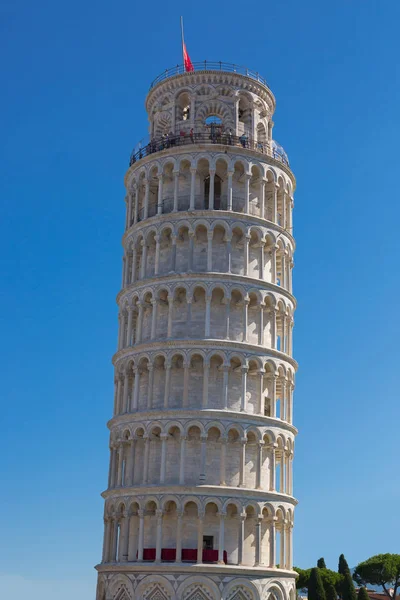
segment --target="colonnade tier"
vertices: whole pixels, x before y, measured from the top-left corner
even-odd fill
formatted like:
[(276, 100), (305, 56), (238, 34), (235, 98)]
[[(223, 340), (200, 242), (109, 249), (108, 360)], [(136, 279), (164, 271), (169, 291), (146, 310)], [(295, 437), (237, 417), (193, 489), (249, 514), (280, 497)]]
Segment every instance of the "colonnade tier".
[(179, 154), (176, 150), (159, 160), (150, 159), (136, 168), (132, 167), (128, 173), (126, 180), (127, 187), (125, 229), (127, 230), (138, 222), (145, 221), (155, 216), (191, 211), (195, 215), (197, 211), (223, 211), (240, 219), (251, 215), (272, 223), (289, 233), (292, 232), (293, 189), (294, 181), (281, 168), (268, 164), (267, 159), (251, 161), (237, 154), (218, 153), (194, 151), (189, 154)]
[(294, 368), (290, 363), (263, 356), (231, 350), (196, 348), (172, 348), (125, 354), (117, 360), (114, 393), (114, 416), (147, 411), (163, 412), (168, 410), (191, 411), (222, 410), (258, 415), (292, 423), (293, 410), (292, 401), (294, 386)]
[(293, 495), (292, 482), (292, 465), (294, 444), (293, 433), (253, 426), (244, 429), (233, 422), (225, 427), (217, 420), (210, 420), (205, 427), (203, 422), (195, 419), (189, 420), (183, 424), (179, 420), (139, 422), (112, 431), (110, 451), (109, 490), (124, 487), (166, 486), (170, 489), (175, 486), (188, 486), (205, 485), (242, 488)]
[(292, 278), (294, 243), (290, 237), (268, 228), (251, 224), (247, 226), (228, 218), (222, 219), (197, 218), (191, 222), (185, 216), (170, 222), (159, 223), (158, 226), (137, 227), (124, 238), (123, 271), (122, 288), (151, 278), (170, 275), (176, 273), (213, 274), (244, 277), (258, 282), (272, 284), (290, 293), (292, 292)]
[[(176, 496), (169, 494), (164, 496), (134, 497), (111, 499), (105, 505), (103, 563), (131, 563), (140, 567), (143, 562), (155, 562), (190, 563), (214, 562), (224, 565), (277, 568), (290, 570), (292, 566), (292, 546), (293, 506), (286, 503), (262, 503), (254, 501), (242, 501), (229, 496), (224, 499), (196, 496)], [(215, 547), (208, 553), (203, 546), (204, 536), (215, 539)]]
[(283, 297), (254, 288), (247, 290), (240, 285), (208, 284), (202, 282), (184, 283), (178, 282), (169, 286), (162, 283), (144, 287), (141, 292), (135, 291), (125, 296), (120, 304), (118, 351), (141, 344), (164, 342), (168, 340), (219, 340), (267, 348), (292, 356), (292, 332), (294, 323), (293, 316), (294, 308), (292, 303)]

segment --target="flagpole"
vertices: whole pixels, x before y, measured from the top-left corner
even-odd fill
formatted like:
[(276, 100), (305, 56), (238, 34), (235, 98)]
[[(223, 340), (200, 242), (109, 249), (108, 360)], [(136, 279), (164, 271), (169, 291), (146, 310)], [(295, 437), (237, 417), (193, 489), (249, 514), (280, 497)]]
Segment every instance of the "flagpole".
[(181, 34), (182, 50), (182, 54), (183, 66), (185, 62), (184, 55), (184, 35), (183, 22), (183, 18), (181, 15), (180, 19), (181, 29)]

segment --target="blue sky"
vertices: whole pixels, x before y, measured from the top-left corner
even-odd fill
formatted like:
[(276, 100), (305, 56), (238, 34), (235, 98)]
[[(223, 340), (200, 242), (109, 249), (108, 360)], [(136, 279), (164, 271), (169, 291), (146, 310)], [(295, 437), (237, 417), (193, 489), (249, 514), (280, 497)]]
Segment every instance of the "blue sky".
[[(183, 4), (116, 2), (73, 0), (66, 2), (4, 0), (0, 12), (2, 55), (0, 109), (0, 180), (2, 209), (0, 251), (3, 284), (0, 297), (2, 384), (2, 405), (0, 525), (0, 598), (39, 600), (85, 600), (95, 595), (95, 565), (101, 556), (103, 502), (99, 494), (107, 483), (108, 437), (105, 422), (111, 416), (113, 385), (111, 358), (116, 346), (117, 328), (115, 297), (121, 281), (121, 237), (124, 223), (123, 178), (132, 146), (148, 131), (143, 101), (152, 78), (181, 60), (179, 20)], [(400, 486), (398, 474), (398, 436), (399, 240), (397, 225), (400, 215), (397, 185), (400, 93), (398, 28), (400, 5), (396, 0), (319, 2), (310, 0), (268, 3), (206, 2), (185, 4), (185, 36), (190, 58), (229, 61), (249, 66), (265, 75), (277, 99), (274, 136), (287, 149), (297, 180), (294, 221), (297, 244), (294, 283), (298, 303), (294, 340), (295, 356), (300, 364), (295, 395), (295, 422), (299, 429), (295, 459), (295, 493), (299, 500), (295, 528), (295, 564), (310, 567), (323, 554), (329, 567), (336, 568), (338, 555), (344, 552), (351, 566), (375, 553), (398, 551)]]

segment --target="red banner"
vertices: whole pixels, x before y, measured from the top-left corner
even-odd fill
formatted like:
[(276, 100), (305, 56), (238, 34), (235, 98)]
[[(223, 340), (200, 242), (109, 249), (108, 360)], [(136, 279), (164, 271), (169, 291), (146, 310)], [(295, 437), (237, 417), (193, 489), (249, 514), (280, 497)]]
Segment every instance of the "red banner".
[(184, 67), (186, 72), (192, 72), (194, 71), (194, 67), (190, 58), (187, 52), (186, 46), (184, 42), (183, 43), (183, 49)]

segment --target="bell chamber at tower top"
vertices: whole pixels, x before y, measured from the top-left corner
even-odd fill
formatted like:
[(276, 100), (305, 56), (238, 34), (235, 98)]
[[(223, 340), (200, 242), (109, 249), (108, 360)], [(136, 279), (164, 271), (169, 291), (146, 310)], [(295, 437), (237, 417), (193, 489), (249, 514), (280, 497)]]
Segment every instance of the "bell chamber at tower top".
[(289, 163), (288, 158), (282, 147), (273, 140), (272, 135), (273, 123), (272, 119), (275, 108), (275, 99), (265, 80), (257, 73), (246, 68), (226, 63), (204, 61), (195, 65), (195, 71), (189, 73), (183, 72), (181, 67), (167, 70), (153, 81), (146, 100), (146, 108), (149, 120), (149, 134), (134, 147), (130, 159), (130, 166), (149, 155), (185, 146), (188, 152), (192, 144), (233, 146), (241, 149), (266, 155), (288, 167)]

